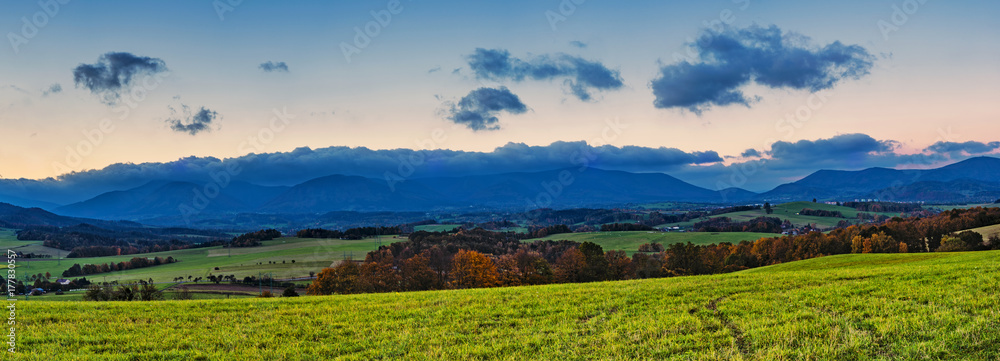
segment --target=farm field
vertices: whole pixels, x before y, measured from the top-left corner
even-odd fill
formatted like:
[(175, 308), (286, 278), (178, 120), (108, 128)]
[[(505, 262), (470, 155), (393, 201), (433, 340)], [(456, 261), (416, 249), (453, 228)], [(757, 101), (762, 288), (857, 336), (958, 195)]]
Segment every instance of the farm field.
[[(709, 218), (728, 217), (735, 221), (747, 221), (755, 218), (764, 216), (771, 217), (777, 217), (783, 220), (787, 220), (797, 227), (803, 226), (809, 224), (815, 224), (820, 228), (830, 228), (834, 227), (842, 220), (846, 220), (853, 223), (857, 223), (857, 213), (859, 212), (852, 208), (821, 203), (803, 202), (792, 202), (772, 206), (773, 214), (767, 214), (763, 209), (758, 210), (735, 212), (717, 215), (687, 222), (673, 223), (658, 225), (655, 227), (669, 227), (673, 226), (686, 227), (691, 227), (696, 223)], [(843, 214), (845, 218), (807, 216), (798, 215), (799, 212), (806, 208), (817, 210), (839, 211)], [(896, 213), (872, 212), (866, 212), (868, 213), (892, 216), (899, 215)]]
[(994, 297), (1000, 290), (1000, 251), (959, 253), (839, 255), (771, 266), (733, 274), (579, 284), (383, 294), (262, 299), (89, 303), (31, 301), (18, 303), (18, 343), (25, 360), (64, 358), (103, 360), (150, 359), (274, 359), (297, 360), (332, 359), (640, 359), (703, 360), (814, 359), (818, 360), (877, 359), (994, 360), (1000, 357), (1000, 306)]
[(577, 242), (591, 242), (601, 245), (604, 250), (623, 250), (630, 255), (636, 252), (639, 246), (646, 243), (659, 243), (665, 246), (675, 243), (713, 244), (726, 242), (737, 243), (744, 240), (751, 241), (767, 237), (778, 237), (780, 234), (764, 233), (736, 232), (669, 232), (647, 231), (631, 231), (629, 232), (596, 232), (556, 234), (541, 238), (524, 240), (523, 242), (532, 242), (538, 240), (569, 240)]
[(988, 240), (992, 236), (996, 235), (1000, 235), (1000, 225), (993, 225), (989, 226), (981, 227), (968, 230), (979, 233), (983, 236), (984, 240)]
[[(260, 247), (235, 248), (231, 250), (219, 247), (211, 247), (119, 256), (33, 260), (19, 260), (17, 270), (22, 275), (50, 272), (56, 279), (73, 264), (97, 264), (127, 261), (134, 257), (173, 257), (181, 262), (150, 267), (84, 276), (93, 281), (128, 281), (152, 279), (156, 282), (166, 282), (178, 277), (205, 277), (210, 274), (221, 275), (236, 275), (239, 279), (248, 276), (257, 276), (261, 273), (271, 273), (274, 278), (308, 277), (310, 271), (318, 272), (332, 263), (350, 257), (362, 260), (367, 252), (377, 248), (375, 240), (306, 239), (291, 237), (285, 237), (265, 242)], [(399, 241), (395, 236), (382, 236), (383, 245)], [(10, 246), (17, 246), (16, 242), (31, 243), (13, 240), (5, 242)]]
[(461, 226), (461, 224), (430, 224), (428, 225), (420, 225), (414, 227), (414, 231), (441, 232), (444, 231), (450, 231)]

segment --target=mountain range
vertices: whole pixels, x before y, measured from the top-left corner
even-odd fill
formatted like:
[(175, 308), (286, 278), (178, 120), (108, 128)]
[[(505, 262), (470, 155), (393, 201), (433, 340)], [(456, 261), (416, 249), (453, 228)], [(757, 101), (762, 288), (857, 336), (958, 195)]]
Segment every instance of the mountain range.
[(559, 208), (605, 206), (668, 201), (715, 203), (775, 202), (810, 199), (830, 200), (877, 199), (891, 201), (956, 202), (991, 201), (1000, 197), (1000, 158), (978, 157), (935, 169), (921, 170), (904, 170), (873, 168), (857, 171), (820, 170), (802, 179), (760, 194), (736, 188), (717, 191), (699, 187), (662, 173), (634, 173), (586, 168), (572, 168), (543, 171), (457, 177), (378, 179), (357, 176), (333, 175), (312, 179), (293, 186), (265, 186), (236, 181), (225, 184), (198, 184), (184, 181), (156, 180), (134, 188), (107, 192), (87, 200), (61, 206), (28, 200), (14, 196), (0, 197), (0, 201), (27, 207), (40, 207), (61, 215), (92, 218), (137, 220), (198, 214), (258, 213), (263, 214), (317, 214), (336, 211), (460, 211), (471, 207), (521, 211), (539, 208)]

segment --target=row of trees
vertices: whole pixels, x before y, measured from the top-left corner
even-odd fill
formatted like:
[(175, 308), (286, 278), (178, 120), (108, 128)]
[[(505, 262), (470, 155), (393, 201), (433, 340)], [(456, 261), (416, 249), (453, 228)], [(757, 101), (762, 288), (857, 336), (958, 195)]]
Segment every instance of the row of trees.
[(844, 218), (843, 214), (839, 211), (821, 210), (816, 210), (808, 208), (804, 208), (798, 213), (801, 215), (808, 216), (827, 217)]
[(258, 231), (246, 233), (235, 237), (231, 240), (230, 245), (232, 247), (248, 247), (261, 246), (261, 242), (281, 237), (281, 232), (274, 229), (267, 229)]
[(702, 232), (747, 232), (770, 233), (781, 233), (783, 222), (780, 218), (774, 217), (758, 217), (744, 222), (734, 221), (728, 217), (716, 217), (704, 221), (698, 222), (693, 225), (693, 229)]
[(151, 259), (143, 257), (134, 257), (130, 260), (116, 263), (112, 262), (104, 264), (85, 264), (82, 266), (79, 264), (75, 264), (61, 274), (64, 277), (72, 277), (102, 273), (127, 270), (161, 265), (173, 263), (179, 261), (170, 256), (166, 258), (158, 257)]
[[(621, 251), (605, 251), (597, 244), (566, 241), (539, 241), (523, 244), (515, 235), (477, 229), (460, 231), (454, 234), (415, 232), (408, 241), (391, 244), (369, 253), (363, 262), (346, 261), (322, 271), (308, 289), (309, 295), (383, 292), (544, 284), (722, 273), (779, 263), (837, 254), (854, 253), (884, 253), (1000, 249), (1000, 238), (994, 237), (987, 241), (972, 232), (954, 233), (961, 230), (1000, 223), (1000, 208), (947, 211), (932, 218), (895, 218), (882, 225), (854, 225), (825, 234), (817, 231), (795, 236), (763, 238), (750, 242), (701, 245), (678, 243), (654, 253), (637, 252), (631, 258)], [(644, 245), (645, 250), (656, 250), (656, 245)]]
[(103, 286), (94, 284), (89, 287), (82, 298), (87, 301), (150, 301), (163, 299), (163, 295), (153, 283), (142, 282), (139, 284), (123, 284), (115, 286), (108, 284)]
[(641, 224), (635, 223), (613, 223), (611, 224), (607, 224), (601, 225), (600, 231), (605, 232), (632, 231), (651, 231), (655, 229), (648, 225)]
[(900, 213), (912, 213), (924, 210), (921, 205), (916, 203), (879, 202), (846, 202), (841, 205), (852, 208), (856, 210), (866, 212), (877, 212)]
[(384, 227), (365, 227), (351, 228), (344, 231), (336, 230), (329, 230), (318, 228), (308, 229), (304, 229), (297, 232), (296, 236), (300, 238), (313, 238), (338, 239), (357, 240), (378, 235), (400, 234), (402, 230), (400, 226)]

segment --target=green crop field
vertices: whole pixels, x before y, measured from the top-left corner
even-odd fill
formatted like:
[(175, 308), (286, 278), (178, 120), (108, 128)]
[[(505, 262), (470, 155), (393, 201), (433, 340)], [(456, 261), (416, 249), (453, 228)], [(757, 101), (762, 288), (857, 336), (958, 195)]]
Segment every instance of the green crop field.
[(646, 243), (659, 243), (665, 246), (675, 243), (714, 244), (726, 242), (737, 243), (744, 240), (751, 241), (767, 237), (778, 237), (780, 234), (762, 233), (736, 232), (673, 232), (631, 231), (629, 232), (601, 232), (569, 233), (552, 235), (542, 238), (524, 240), (524, 242), (532, 242), (538, 240), (569, 240), (577, 242), (591, 242), (601, 245), (604, 250), (623, 250), (630, 254), (636, 252), (639, 246)]
[(795, 262), (730, 274), (581, 284), (383, 294), (262, 299), (131, 302), (72, 302), (18, 301), (17, 342), (21, 360), (77, 359), (90, 360), (183, 360), (472, 359), (537, 360), (586, 359), (751, 360), (851, 360), (864, 359), (995, 360), (1000, 358), (1000, 304), (995, 297), (1000, 291), (1000, 251), (959, 253), (840, 255)]
[[(107, 281), (117, 280), (122, 281), (154, 279), (154, 283), (170, 281), (176, 277), (205, 277), (210, 274), (221, 275), (236, 275), (238, 279), (247, 276), (256, 276), (260, 273), (272, 273), (275, 278), (307, 277), (310, 271), (318, 272), (332, 263), (348, 257), (363, 259), (368, 252), (377, 248), (374, 239), (354, 240), (324, 239), (304, 239), (292, 237), (286, 237), (264, 242), (260, 247), (235, 248), (231, 250), (219, 247), (211, 247), (121, 256), (32, 260), (19, 260), (17, 269), (20, 275), (25, 275), (49, 272), (56, 278), (75, 263), (84, 264), (97, 264), (126, 261), (134, 257), (165, 257), (172, 256), (181, 262), (123, 271), (103, 273), (85, 276), (90, 280)], [(13, 240), (5, 240), (7, 247), (24, 246), (41, 247), (37, 241), (26, 242)], [(383, 245), (401, 240), (391, 235), (382, 237)]]
[[(792, 202), (772, 206), (773, 214), (766, 214), (763, 209), (759, 210), (737, 212), (727, 213), (692, 221), (686, 222), (657, 225), (656, 227), (668, 227), (672, 226), (691, 227), (694, 223), (702, 221), (708, 218), (724, 217), (728, 217), (735, 221), (747, 221), (751, 219), (764, 216), (781, 218), (783, 220), (787, 220), (797, 227), (815, 223), (818, 228), (830, 228), (834, 227), (842, 220), (846, 220), (853, 223), (857, 223), (857, 213), (860, 213), (852, 208), (821, 203), (803, 202)], [(816, 210), (841, 211), (845, 218), (808, 216), (798, 215), (798, 213), (805, 208)], [(895, 216), (899, 213), (890, 213), (868, 212), (874, 214), (880, 214), (890, 216)]]
[(415, 226), (414, 229), (416, 231), (439, 232), (446, 231), (450, 231), (461, 226), (461, 224), (431, 224), (427, 225), (423, 225)]

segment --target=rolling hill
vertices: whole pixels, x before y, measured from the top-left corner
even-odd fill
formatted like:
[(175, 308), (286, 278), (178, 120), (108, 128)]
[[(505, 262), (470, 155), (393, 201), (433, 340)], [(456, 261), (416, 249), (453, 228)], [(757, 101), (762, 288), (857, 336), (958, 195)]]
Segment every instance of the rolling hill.
[(18, 304), (18, 343), (31, 346), (23, 360), (81, 359), (279, 359), (290, 360), (343, 359), (620, 359), (705, 360), (810, 359), (814, 360), (913, 359), (996, 360), (1000, 355), (995, 292), (1000, 281), (999, 251), (982, 252), (915, 254), (860, 254), (831, 256), (770, 266), (730, 274), (591, 283), (440, 291), (254, 299), (135, 302), (59, 302), (35, 300)]

